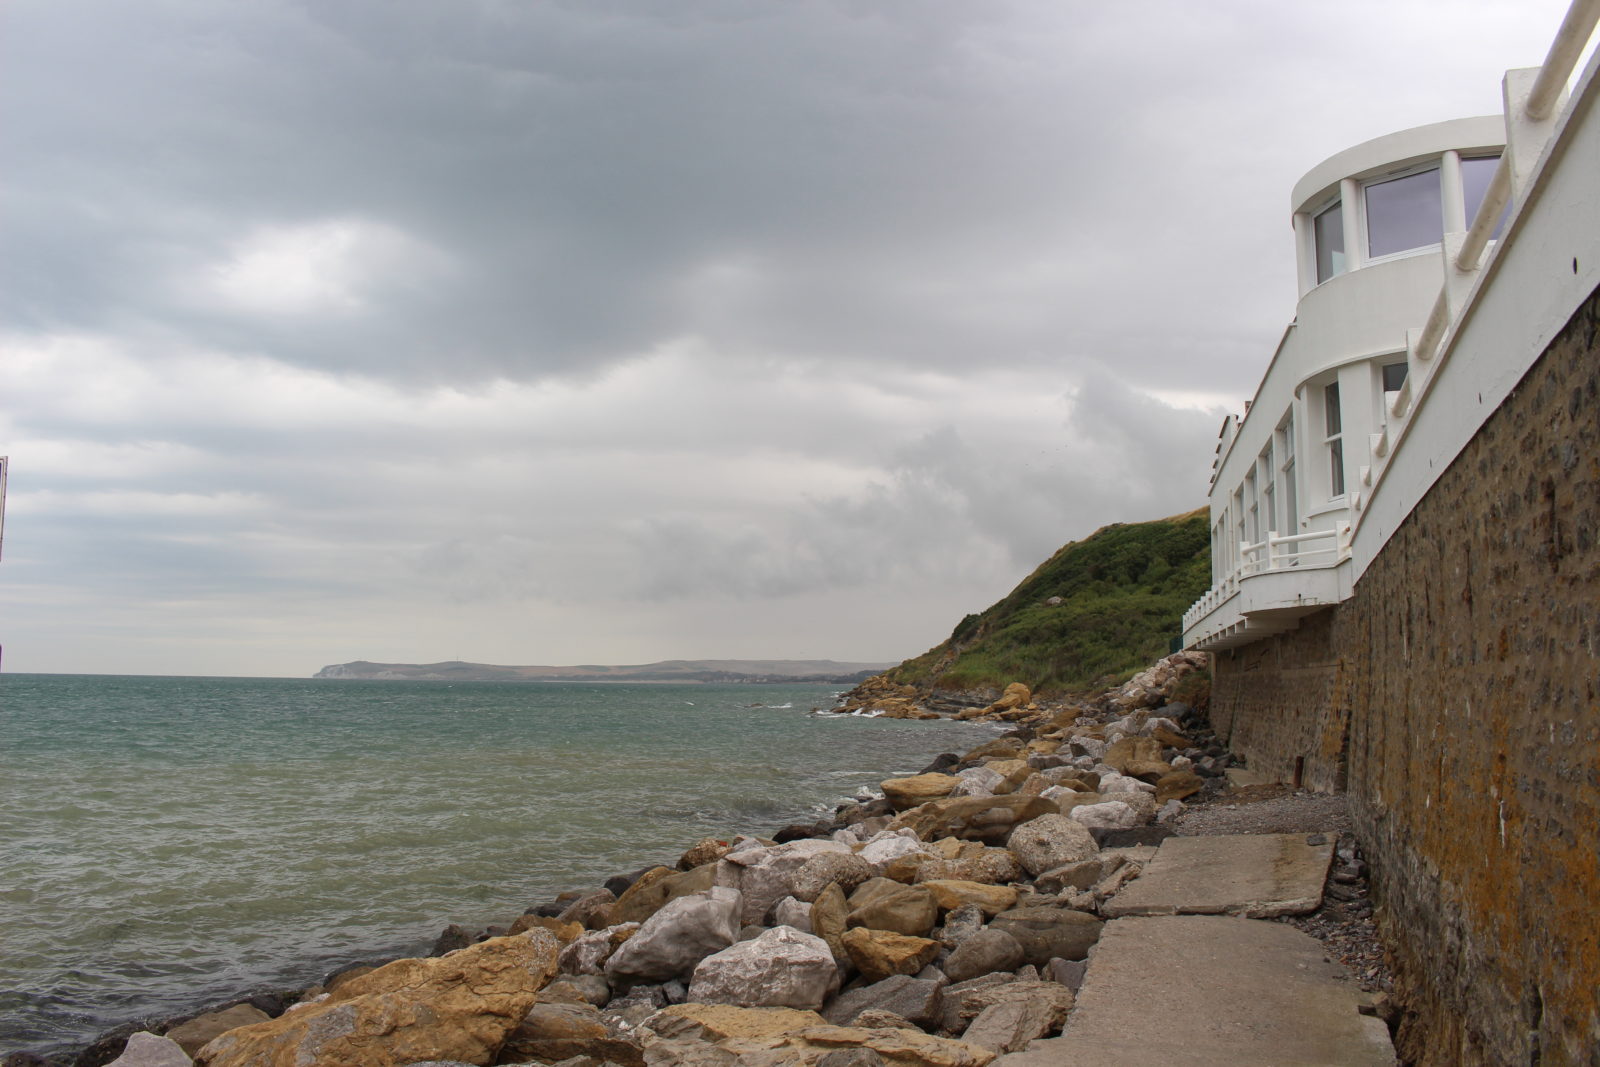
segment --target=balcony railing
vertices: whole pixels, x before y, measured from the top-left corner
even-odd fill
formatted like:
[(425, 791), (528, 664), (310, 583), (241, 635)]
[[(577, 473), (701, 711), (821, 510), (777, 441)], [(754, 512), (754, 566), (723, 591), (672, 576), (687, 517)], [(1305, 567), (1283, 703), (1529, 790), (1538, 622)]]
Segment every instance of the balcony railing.
[(1205, 618), (1238, 592), (1241, 581), (1263, 574), (1288, 571), (1295, 568), (1320, 569), (1336, 566), (1350, 556), (1351, 523), (1341, 521), (1333, 529), (1294, 535), (1280, 535), (1271, 531), (1264, 540), (1255, 543), (1241, 542), (1239, 546), (1240, 565), (1210, 588), (1184, 615), (1183, 624), (1186, 631)]

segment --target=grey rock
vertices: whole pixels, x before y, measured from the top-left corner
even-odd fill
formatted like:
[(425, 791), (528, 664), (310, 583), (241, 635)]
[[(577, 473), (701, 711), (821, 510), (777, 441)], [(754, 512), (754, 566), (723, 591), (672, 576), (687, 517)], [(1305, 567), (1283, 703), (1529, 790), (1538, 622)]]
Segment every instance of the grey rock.
[(600, 1013), (600, 1017), (612, 1033), (627, 1033), (668, 1004), (664, 989), (659, 985), (641, 985), (633, 987), (626, 995), (613, 999)]
[(1104, 802), (1090, 805), (1081, 805), (1073, 808), (1068, 817), (1089, 828), (1112, 829), (1126, 829), (1141, 825), (1144, 821), (1142, 816), (1132, 805), (1116, 800), (1109, 800)]
[(558, 917), (563, 922), (576, 922), (588, 929), (596, 929), (605, 924), (603, 920), (609, 910), (609, 906), (617, 900), (616, 895), (609, 890), (603, 889), (581, 896), (568, 905)]
[(1087, 970), (1087, 960), (1071, 961), (1059, 958), (1055, 958), (1049, 961), (1046, 971), (1050, 979), (1063, 985), (1075, 992), (1080, 989)]
[(943, 982), (902, 975), (895, 975), (881, 981), (842, 993), (831, 1002), (822, 1013), (829, 1022), (844, 1026), (857, 1025), (856, 1019), (863, 1011), (876, 1010), (892, 1012), (919, 1025), (935, 1025), (941, 1017)]
[(702, 893), (690, 894), (670, 901), (643, 923), (636, 933), (619, 947), (605, 962), (604, 969), (609, 978), (633, 982), (663, 981), (688, 975), (704, 957), (734, 944), (739, 932), (738, 918), (743, 900), (740, 891), (717, 886)]
[(1024, 962), (1025, 954), (1022, 946), (1015, 937), (1003, 930), (986, 927), (965, 940), (950, 954), (942, 969), (952, 982), (960, 982), (991, 973), (1013, 971)]
[(838, 987), (838, 971), (828, 945), (823, 939), (782, 925), (767, 931), (755, 940), (740, 943), (705, 957), (695, 966), (687, 997), (691, 1002), (731, 1004), (743, 1007), (784, 1007), (813, 1010), (819, 1008)]
[(1050, 959), (1056, 957), (1071, 960), (1085, 958), (1090, 948), (1098, 941), (1104, 924), (1097, 918), (1076, 910), (1035, 907), (1027, 907), (1001, 913), (989, 925), (1010, 934), (1022, 946), (1025, 962), (1047, 966)]
[(964, 990), (955, 994), (947, 993), (942, 1023), (945, 1029), (966, 1039), (965, 1033), (972, 1022), (990, 1008), (1000, 1004), (1015, 1003), (1026, 1005), (1042, 1005), (1048, 1009), (1047, 1019), (1054, 1019), (1054, 1026), (1059, 1027), (1074, 1004), (1074, 993), (1056, 982), (1013, 980), (1009, 982)]
[(129, 1036), (124, 1052), (107, 1067), (190, 1067), (192, 1060), (176, 1041), (141, 1030)]
[(920, 1027), (894, 1012), (878, 1009), (870, 1009), (859, 1014), (856, 1019), (854, 1025), (863, 1029), (898, 1029), (919, 1030)]
[(562, 973), (569, 975), (601, 975), (605, 964), (614, 950), (619, 940), (631, 931), (638, 931), (639, 923), (626, 923), (581, 935), (562, 950), (558, 956), (558, 965)]
[(1037, 889), (1046, 893), (1057, 893), (1065, 889), (1089, 889), (1099, 882), (1106, 872), (1106, 865), (1101, 857), (1096, 856), (1050, 869), (1037, 876), (1034, 884)]
[(853, 852), (825, 853), (811, 857), (790, 877), (791, 896), (801, 902), (814, 901), (819, 893), (831, 883), (837, 883), (847, 893), (876, 875), (873, 864)]
[(984, 928), (985, 916), (980, 905), (972, 903), (962, 905), (946, 914), (945, 921), (939, 936), (941, 942), (952, 949), (957, 948), (968, 939)]
[(687, 1038), (657, 1040), (649, 1044), (644, 1050), (644, 1059), (647, 1067), (736, 1067), (740, 1061), (736, 1054), (705, 1041)]

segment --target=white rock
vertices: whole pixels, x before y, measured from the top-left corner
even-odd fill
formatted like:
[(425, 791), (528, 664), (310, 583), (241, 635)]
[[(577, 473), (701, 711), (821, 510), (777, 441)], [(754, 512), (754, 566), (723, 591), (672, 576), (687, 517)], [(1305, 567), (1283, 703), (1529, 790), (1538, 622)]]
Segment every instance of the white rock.
[(1076, 737), (1072, 739), (1073, 744), (1083, 749), (1085, 753), (1095, 761), (1103, 757), (1107, 747), (1107, 742), (1093, 737)]
[(803, 839), (770, 848), (752, 864), (747, 862), (739, 887), (743, 894), (743, 911), (741, 922), (746, 925), (764, 925), (768, 912), (779, 900), (794, 894), (793, 876), (812, 858), (825, 852), (853, 856), (853, 850), (847, 845), (829, 840)]
[(1191, 771), (1193, 767), (1193, 761), (1186, 756), (1180, 756), (1172, 758), (1170, 764), (1174, 771)]
[(1118, 801), (1108, 801), (1101, 803), (1074, 807), (1069, 814), (1070, 818), (1090, 828), (1126, 829), (1141, 825), (1143, 821), (1142, 816), (1129, 805)]
[(1007, 840), (1007, 847), (1029, 873), (1036, 876), (1044, 871), (1089, 858), (1099, 850), (1084, 824), (1058, 814), (1038, 817), (1017, 827)]
[(777, 926), (751, 941), (739, 943), (705, 958), (696, 966), (687, 996), (690, 1002), (731, 1004), (743, 1007), (783, 1007), (816, 1010), (838, 989), (839, 972), (826, 941), (788, 926)]
[(739, 935), (743, 895), (737, 890), (718, 886), (701, 893), (692, 894), (670, 901), (642, 924), (636, 933), (613, 953), (604, 965), (605, 975), (634, 981), (661, 982), (686, 975), (705, 957), (734, 943)]
[(1156, 816), (1156, 823), (1166, 823), (1174, 819), (1186, 810), (1186, 806), (1181, 802), (1175, 799), (1171, 799), (1162, 806)]
[(902, 857), (930, 851), (913, 830), (904, 829), (899, 831), (883, 831), (871, 838), (857, 855), (873, 867), (875, 874), (881, 875), (891, 862)]
[(1155, 786), (1116, 772), (1101, 776), (1098, 791), (1102, 794), (1113, 794), (1123, 792), (1145, 792), (1153, 794), (1155, 790)]

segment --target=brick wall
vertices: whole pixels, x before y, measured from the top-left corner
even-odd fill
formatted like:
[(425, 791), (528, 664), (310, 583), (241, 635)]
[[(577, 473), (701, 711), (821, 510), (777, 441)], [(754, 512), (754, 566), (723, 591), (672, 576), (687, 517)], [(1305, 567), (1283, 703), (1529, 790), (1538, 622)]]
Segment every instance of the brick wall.
[(1216, 656), (1213, 702), (1221, 729), (1253, 766), (1285, 776), (1302, 759), (1306, 784), (1323, 789), (1348, 786), (1353, 816), (1373, 870), (1373, 894), (1406, 1015), (1398, 1038), (1405, 1059), (1425, 1064), (1600, 1063), (1600, 297), (1596, 292), (1421, 502), (1337, 609), (1306, 619), (1298, 630)]

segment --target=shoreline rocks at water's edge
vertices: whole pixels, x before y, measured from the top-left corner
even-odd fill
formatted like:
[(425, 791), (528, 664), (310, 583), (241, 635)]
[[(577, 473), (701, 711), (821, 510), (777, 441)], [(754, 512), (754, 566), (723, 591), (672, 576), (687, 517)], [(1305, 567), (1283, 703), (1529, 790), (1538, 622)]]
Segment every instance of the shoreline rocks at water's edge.
[[(1100, 927), (1099, 906), (1138, 874), (1184, 797), (1215, 789), (1229, 757), (1198, 735), (1204, 719), (1168, 698), (1177, 679), (1201, 664), (1180, 653), (1093, 701), (1045, 707), (1016, 685), (991, 704), (956, 714), (1012, 724), (1009, 732), (961, 756), (942, 756), (922, 774), (883, 782), (883, 798), (864, 798), (816, 825), (693, 845), (676, 863), (610, 879), (602, 889), (564, 894), (498, 929), (445, 931), (430, 958), (340, 971), (293, 1003), (264, 998), (160, 1029), (166, 1038), (141, 1038), (119, 1059), (80, 1056), (74, 1064), (245, 1064), (399, 1064), (448, 1059), (480, 1064), (555, 1063), (582, 1056), (586, 1065), (757, 1062), (972, 1065), (976, 1067), (1060, 1029)], [(884, 692), (874, 710), (899, 717), (950, 717)]]

